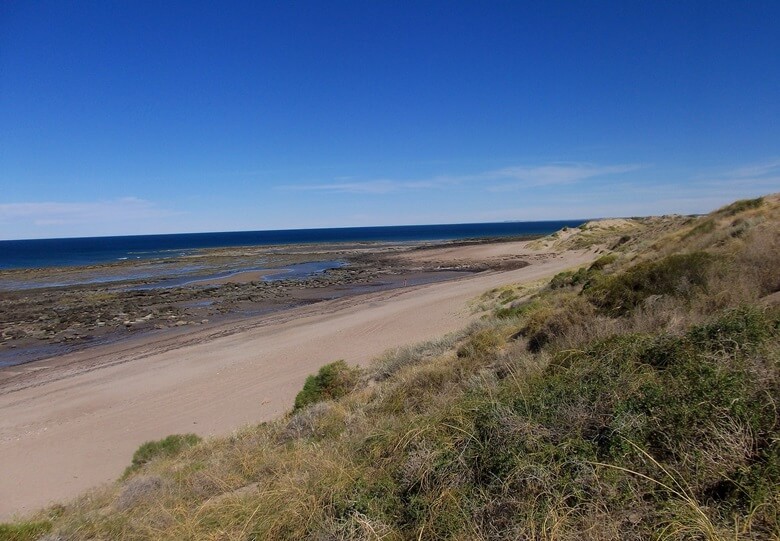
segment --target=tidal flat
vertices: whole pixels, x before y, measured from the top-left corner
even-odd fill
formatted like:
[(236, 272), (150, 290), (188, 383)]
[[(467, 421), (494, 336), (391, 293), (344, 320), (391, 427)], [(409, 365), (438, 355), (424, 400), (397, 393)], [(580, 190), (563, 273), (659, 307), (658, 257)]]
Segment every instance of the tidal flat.
[[(134, 336), (225, 322), (229, 319), (266, 314), (305, 304), (373, 291), (411, 286), (457, 278), (473, 272), (519, 268), (528, 264), (520, 258), (487, 258), (479, 261), (448, 256), (447, 247), (497, 242), (481, 239), (469, 241), (387, 243), (383, 242), (345, 243), (205, 249), (153, 259), (125, 260), (98, 265), (5, 270), (0, 272), (0, 367), (10, 367)], [(425, 252), (434, 257), (417, 257)]]

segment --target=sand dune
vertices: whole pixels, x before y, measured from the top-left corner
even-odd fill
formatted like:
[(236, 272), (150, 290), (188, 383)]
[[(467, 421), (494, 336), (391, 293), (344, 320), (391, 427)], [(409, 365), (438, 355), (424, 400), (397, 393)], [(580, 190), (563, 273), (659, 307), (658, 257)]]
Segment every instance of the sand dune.
[[(471, 257), (529, 256), (530, 266), (514, 271), (482, 273), (458, 280), (346, 298), (235, 323), (230, 327), (196, 331), (95, 348), (35, 364), (43, 368), (21, 386), (0, 388), (0, 520), (29, 512), (50, 502), (71, 498), (91, 487), (118, 478), (140, 443), (173, 433), (194, 432), (204, 436), (228, 434), (241, 425), (271, 419), (288, 411), (306, 376), (324, 364), (340, 358), (356, 364), (366, 363), (386, 349), (431, 339), (461, 328), (474, 317), (466, 303), (490, 288), (510, 283), (533, 281), (595, 258), (594, 252), (570, 252), (543, 259), (517, 242), (465, 248), (448, 256)], [(420, 252), (420, 257), (429, 258), (437, 254)]]

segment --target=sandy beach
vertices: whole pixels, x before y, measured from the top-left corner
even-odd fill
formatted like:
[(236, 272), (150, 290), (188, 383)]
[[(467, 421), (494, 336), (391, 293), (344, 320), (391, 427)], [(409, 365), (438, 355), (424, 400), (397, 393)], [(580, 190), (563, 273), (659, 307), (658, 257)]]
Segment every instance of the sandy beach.
[(28, 513), (49, 503), (71, 498), (92, 487), (119, 477), (139, 444), (174, 433), (194, 432), (204, 437), (229, 434), (242, 425), (275, 418), (288, 411), (306, 376), (327, 363), (340, 358), (354, 364), (365, 364), (385, 350), (441, 336), (464, 327), (475, 316), (467, 302), (492, 288), (507, 284), (535, 281), (596, 258), (594, 251), (572, 251), (556, 254), (531, 251), (523, 241), (414, 251), (397, 255), (409, 264), (465, 264), (491, 259), (511, 262), (522, 259), (530, 264), (522, 269), (485, 271), (448, 281), (383, 290), (324, 301), (262, 316), (250, 317), (210, 326), (171, 330), (159, 335), (142, 336), (5, 369), (5, 379), (0, 378), (0, 520)]

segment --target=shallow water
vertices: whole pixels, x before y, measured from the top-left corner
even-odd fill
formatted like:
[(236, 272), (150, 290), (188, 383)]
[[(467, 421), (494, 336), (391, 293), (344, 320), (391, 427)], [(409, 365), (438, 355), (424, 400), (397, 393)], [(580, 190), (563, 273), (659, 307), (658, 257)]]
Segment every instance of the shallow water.
[(332, 260), (330, 261), (320, 261), (297, 264), (286, 266), (282, 272), (272, 274), (264, 277), (263, 281), (273, 281), (306, 278), (322, 273), (328, 270), (344, 267), (348, 264), (342, 261)]
[(85, 271), (72, 276), (58, 276), (55, 280), (37, 279), (20, 280), (16, 279), (0, 279), (0, 291), (16, 291), (43, 288), (67, 287), (92, 284), (97, 285), (117, 283), (138, 280), (148, 280), (162, 277), (196, 273), (208, 268), (202, 265), (192, 265), (171, 267), (160, 265), (155, 265), (141, 269), (131, 268), (117, 272), (113, 269), (104, 271), (98, 270), (89, 272)]
[(307, 278), (324, 272), (331, 269), (340, 268), (348, 264), (343, 261), (331, 260), (327, 261), (317, 261), (288, 265), (282, 268), (254, 267), (248, 267), (195, 276), (182, 276), (150, 284), (128, 287), (127, 290), (151, 290), (165, 288), (187, 286), (195, 286), (202, 284), (206, 287), (217, 287), (209, 282), (224, 279), (247, 272), (271, 271), (274, 273), (263, 277), (263, 281), (274, 281)]

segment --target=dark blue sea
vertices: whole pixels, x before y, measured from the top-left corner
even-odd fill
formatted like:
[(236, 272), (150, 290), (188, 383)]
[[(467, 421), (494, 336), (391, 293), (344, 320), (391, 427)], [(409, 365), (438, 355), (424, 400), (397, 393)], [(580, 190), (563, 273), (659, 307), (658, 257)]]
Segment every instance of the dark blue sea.
[(0, 241), (0, 269), (33, 268), (98, 264), (129, 259), (149, 259), (175, 257), (200, 249), (226, 247), (369, 241), (397, 242), (533, 236), (548, 234), (567, 226), (576, 227), (582, 224), (585, 220), (565, 220), (561, 221), (516, 222), (461, 224), (310, 229), (178, 234), (24, 240)]

